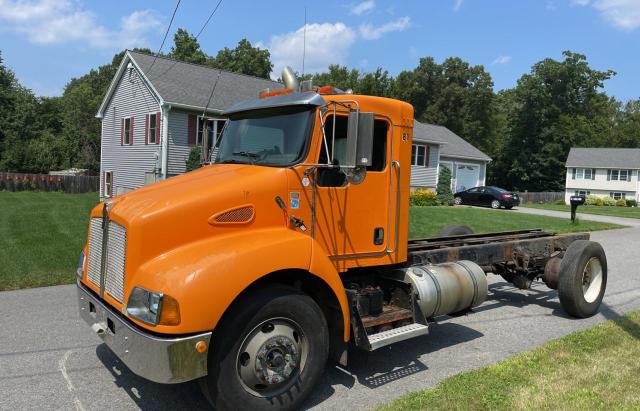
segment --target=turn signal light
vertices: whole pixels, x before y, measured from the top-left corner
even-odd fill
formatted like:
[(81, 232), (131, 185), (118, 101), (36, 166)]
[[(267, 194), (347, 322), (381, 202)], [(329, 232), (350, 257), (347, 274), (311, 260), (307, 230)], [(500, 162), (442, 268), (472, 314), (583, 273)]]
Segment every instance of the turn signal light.
[(168, 295), (164, 295), (162, 302), (162, 307), (158, 324), (165, 325), (170, 325), (172, 326), (179, 325), (181, 320), (180, 315), (179, 305), (176, 299)]
[(262, 99), (270, 97), (292, 93), (294, 91), (291, 89), (283, 89), (281, 90), (272, 91), (266, 92), (261, 92), (258, 96)]

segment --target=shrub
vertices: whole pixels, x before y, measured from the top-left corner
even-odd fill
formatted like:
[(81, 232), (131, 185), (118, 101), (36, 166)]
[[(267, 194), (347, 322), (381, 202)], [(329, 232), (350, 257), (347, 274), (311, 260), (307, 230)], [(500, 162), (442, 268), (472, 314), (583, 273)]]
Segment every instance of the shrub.
[(615, 206), (616, 204), (616, 200), (609, 196), (605, 196), (607, 197), (603, 197), (603, 204), (606, 206)]
[(188, 157), (186, 161), (186, 171), (188, 172), (196, 169), (201, 167), (202, 165), (200, 161), (201, 157), (202, 148), (199, 146), (194, 146), (190, 151)]
[(602, 198), (597, 198), (596, 202), (595, 203), (596, 206), (603, 206), (604, 204), (604, 202)]
[[(594, 195), (587, 195), (586, 198), (585, 205), (598, 205), (597, 202), (601, 197)], [(602, 205), (601, 203), (600, 205)]]
[(454, 203), (454, 199), (453, 194), (451, 190), (451, 182), (452, 176), (449, 167), (441, 166), (438, 178), (437, 191), (437, 197), (439, 205), (445, 205), (452, 206)]
[(428, 189), (420, 189), (420, 188), (413, 191), (410, 196), (410, 202), (411, 206), (434, 206), (438, 205), (438, 199), (435, 193)]
[(633, 199), (627, 199), (626, 202), (627, 207), (637, 207), (637, 201)]
[(618, 199), (617, 201), (616, 199), (615, 205), (618, 207), (626, 207), (626, 200), (622, 199)]

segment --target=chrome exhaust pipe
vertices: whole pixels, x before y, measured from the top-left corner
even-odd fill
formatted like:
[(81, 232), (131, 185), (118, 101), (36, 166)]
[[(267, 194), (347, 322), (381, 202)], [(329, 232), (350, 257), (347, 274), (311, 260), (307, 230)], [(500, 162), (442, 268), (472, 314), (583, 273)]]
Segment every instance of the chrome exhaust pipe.
[(282, 79), (286, 88), (291, 89), (295, 91), (299, 91), (299, 83), (294, 71), (290, 66), (284, 66), (282, 73)]

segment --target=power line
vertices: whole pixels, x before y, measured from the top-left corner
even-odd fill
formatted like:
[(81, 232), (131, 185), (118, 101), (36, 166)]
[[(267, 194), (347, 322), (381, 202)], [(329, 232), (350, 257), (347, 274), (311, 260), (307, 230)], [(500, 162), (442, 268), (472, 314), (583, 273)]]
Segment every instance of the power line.
[(165, 33), (163, 40), (159, 49), (157, 53), (155, 54), (154, 59), (149, 69), (148, 68), (148, 73), (150, 74), (153, 67), (165, 43), (170, 29), (175, 17), (178, 8), (180, 4), (181, 0), (177, 0), (176, 6), (175, 7), (170, 21)]
[(204, 30), (208, 24), (222, 2), (222, 0), (219, 0), (216, 6), (198, 33), (195, 37), (196, 41), (197, 40)]

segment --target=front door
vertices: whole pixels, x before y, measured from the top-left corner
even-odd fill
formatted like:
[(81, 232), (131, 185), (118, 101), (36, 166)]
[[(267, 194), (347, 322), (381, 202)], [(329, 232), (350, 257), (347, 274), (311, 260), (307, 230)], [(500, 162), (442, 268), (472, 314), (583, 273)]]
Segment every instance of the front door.
[[(390, 189), (390, 151), (391, 126), (387, 120), (376, 118), (374, 122), (374, 144), (372, 165), (366, 168), (366, 177), (359, 185), (347, 181), (344, 169), (320, 167), (317, 171), (317, 190), (315, 211), (316, 217), (315, 238), (335, 261), (351, 256), (356, 259), (367, 254), (381, 254), (386, 250), (390, 227), (389, 219)], [(334, 126), (334, 119), (332, 114), (325, 117), (324, 125), (328, 146), (322, 144), (318, 164), (328, 164), (332, 158), (332, 163), (337, 166), (343, 164), (346, 158), (347, 116), (338, 114), (335, 123), (335, 139), (333, 134)]]

